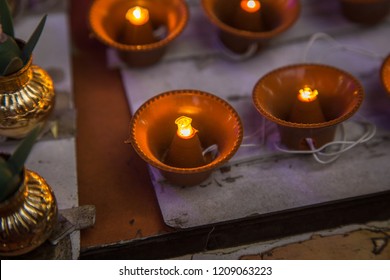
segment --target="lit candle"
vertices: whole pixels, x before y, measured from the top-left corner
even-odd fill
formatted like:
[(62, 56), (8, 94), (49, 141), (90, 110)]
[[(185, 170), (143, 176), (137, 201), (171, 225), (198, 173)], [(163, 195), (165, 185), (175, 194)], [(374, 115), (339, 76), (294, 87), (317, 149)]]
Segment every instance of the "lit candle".
[(299, 90), (298, 99), (303, 102), (311, 102), (317, 99), (318, 91), (314, 89), (313, 91), (309, 86), (305, 86), (304, 88)]
[(198, 131), (191, 126), (192, 119), (186, 116), (181, 116), (174, 121), (177, 126), (177, 131), (174, 136), (166, 155), (165, 162), (166, 163), (172, 166), (183, 168), (192, 168), (201, 166), (207, 163), (203, 155), (203, 150), (199, 138), (197, 134)]
[(138, 25), (143, 25), (149, 21), (149, 11), (145, 8), (143, 8), (139, 6), (135, 6), (135, 7), (129, 9), (126, 14), (126, 18), (131, 24)]
[(261, 3), (259, 1), (255, 0), (242, 0), (240, 5), (243, 10), (247, 12), (252, 13), (259, 11), (261, 7)]
[(264, 30), (262, 15), (263, 12), (261, 8), (262, 8), (260, 1), (254, 0), (242, 0), (236, 11), (233, 17), (231, 22), (233, 27), (238, 29), (243, 30), (254, 32), (260, 32)]
[(309, 86), (305, 85), (303, 88), (298, 91), (296, 102), (294, 101), (289, 121), (297, 123), (308, 123), (306, 124), (315, 123), (320, 123), (326, 121), (322, 111), (318, 98), (319, 92), (315, 89), (313, 89)]
[(195, 134), (196, 134), (197, 130), (193, 128), (191, 124), (192, 120), (191, 118), (185, 116), (181, 116), (175, 120), (175, 123), (178, 127), (177, 133), (179, 137), (186, 139), (192, 138)]
[(121, 42), (128, 45), (141, 45), (148, 44), (156, 42), (156, 39), (153, 33), (153, 29), (150, 18), (148, 9), (138, 6), (134, 6), (127, 11), (125, 15), (125, 19), (124, 26), (120, 39)]

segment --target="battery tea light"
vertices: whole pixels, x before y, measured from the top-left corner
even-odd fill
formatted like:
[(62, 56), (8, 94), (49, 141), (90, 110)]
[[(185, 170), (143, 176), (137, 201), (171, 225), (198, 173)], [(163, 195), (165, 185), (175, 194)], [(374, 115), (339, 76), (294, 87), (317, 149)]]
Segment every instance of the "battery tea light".
[(179, 36), (184, 29), (188, 21), (188, 9), (185, 0), (95, 0), (92, 4), (89, 12), (89, 22), (92, 30), (97, 39), (106, 45), (117, 50), (118, 54), (125, 63), (132, 67), (143, 67), (152, 65), (156, 63), (161, 59), (165, 52), (166, 48), (173, 40)]
[[(219, 167), (228, 161), (235, 153), (241, 144), (243, 131), (240, 119), (235, 110), (224, 100), (212, 94), (196, 90), (177, 90), (163, 93), (152, 98), (143, 104), (134, 115), (130, 124), (130, 142), (136, 151), (146, 162), (160, 171), (164, 178), (172, 184), (189, 186), (198, 184), (207, 179), (215, 168)], [(209, 147), (215, 147), (214, 153), (208, 153)]]
[(212, 23), (217, 27), (219, 38), (225, 47), (234, 53), (238, 54), (242, 54), (247, 52), (255, 46), (256, 48), (260, 47), (266, 43), (272, 38), (280, 34), (290, 28), (298, 18), (300, 10), (300, 2), (297, 0), (281, 0), (277, 1), (273, 0), (230, 0), (228, 5), (225, 0), (202, 0), (202, 5), (207, 16)]
[(232, 25), (237, 28), (244, 30), (255, 32), (260, 32), (264, 29), (263, 24), (261, 5), (261, 2), (256, 0), (242, 0), (240, 3), (240, 8), (236, 8), (236, 13), (233, 17)]
[(318, 95), (318, 91), (316, 89), (312, 89), (307, 85), (298, 91), (297, 98), (293, 104), (293, 105), (289, 119), (290, 122), (299, 123), (320, 123), (326, 121), (322, 111), (321, 107), (319, 103)]
[(202, 146), (198, 137), (197, 130), (193, 128), (191, 124), (192, 120), (191, 118), (185, 116), (181, 116), (175, 120), (175, 123), (178, 127), (177, 132), (174, 136), (171, 144), (169, 148), (164, 162), (177, 167), (188, 168), (198, 167), (206, 164), (206, 160), (203, 154)]
[(125, 22), (121, 40), (123, 44), (136, 45), (151, 44), (157, 40), (153, 33), (153, 28), (149, 19), (149, 13), (148, 9), (138, 6), (129, 9), (127, 12), (125, 17), (128, 22)]

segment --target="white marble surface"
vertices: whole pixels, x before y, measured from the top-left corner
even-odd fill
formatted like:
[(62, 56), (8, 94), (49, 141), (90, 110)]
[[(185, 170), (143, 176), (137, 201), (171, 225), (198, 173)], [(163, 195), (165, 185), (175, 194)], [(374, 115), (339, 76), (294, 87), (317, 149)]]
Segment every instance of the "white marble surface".
[[(336, 1), (321, 1), (307, 0), (302, 2), (302, 13), (297, 23), (284, 34), (274, 39), (268, 47), (251, 59), (244, 61), (232, 61), (225, 56), (217, 40), (215, 27), (208, 21), (199, 5), (193, 0), (190, 6), (190, 20), (184, 32), (170, 47), (166, 55), (160, 63), (146, 69), (129, 69), (119, 62), (111, 49), (108, 53), (108, 62), (111, 67), (120, 67), (130, 107), (134, 112), (148, 99), (159, 93), (171, 90), (189, 88), (207, 91), (223, 98), (236, 108), (244, 124), (244, 144), (256, 145), (250, 148), (243, 145), (231, 162), (229, 172), (215, 171), (211, 178), (199, 186), (184, 188), (169, 185), (151, 168), (152, 179), (165, 222), (174, 228), (188, 228), (241, 218), (256, 214), (263, 214), (389, 190), (390, 174), (389, 148), (390, 126), (390, 101), (380, 82), (379, 71), (382, 61), (390, 51), (390, 18), (373, 27), (363, 27), (349, 22), (343, 18)], [(253, 106), (251, 99), (253, 86), (261, 76), (278, 67), (303, 62), (316, 62), (332, 65), (350, 72), (363, 83), (366, 93), (365, 102), (353, 119), (347, 123), (347, 139), (356, 140), (363, 132), (355, 121), (362, 118), (378, 127), (378, 133), (369, 143), (355, 147), (344, 154), (333, 164), (322, 166), (307, 156), (293, 156), (278, 152), (273, 147), (279, 137), (274, 124), (265, 121), (265, 133), (262, 129), (262, 118)], [(312, 44), (308, 44), (313, 35), (326, 32), (336, 41), (321, 37)]]

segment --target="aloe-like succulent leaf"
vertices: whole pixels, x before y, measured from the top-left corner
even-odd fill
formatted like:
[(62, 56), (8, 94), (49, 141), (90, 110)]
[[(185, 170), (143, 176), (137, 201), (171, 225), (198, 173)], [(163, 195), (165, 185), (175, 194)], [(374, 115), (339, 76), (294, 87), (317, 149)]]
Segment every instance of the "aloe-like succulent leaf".
[(15, 57), (11, 59), (11, 60), (4, 70), (2, 74), (4, 76), (6, 76), (16, 72), (22, 68), (23, 67), (23, 63), (21, 59), (19, 57)]
[(26, 64), (32, 54), (33, 50), (35, 47), (40, 37), (44, 27), (46, 21), (47, 15), (45, 15), (41, 20), (40, 22), (27, 42), (22, 51), (22, 55), (21, 57), (23, 61), (24, 64)]
[(14, 30), (12, 17), (11, 13), (7, 0), (0, 0), (0, 22), (2, 26), (3, 32), (9, 35), (10, 36), (14, 37)]
[(10, 157), (7, 162), (9, 167), (11, 170), (13, 175), (20, 175), (21, 172), (24, 166), (26, 160), (36, 140), (39, 135), (41, 130), (41, 126), (37, 126), (24, 138), (15, 151)]
[(0, 201), (4, 201), (3, 200), (8, 198), (10, 195), (16, 191), (16, 188), (13, 186), (19, 186), (19, 180), (20, 182), (19, 176), (12, 176), (12, 174), (11, 170), (7, 169), (5, 169), (1, 167), (0, 170)]
[(9, 193), (9, 186), (12, 181), (12, 173), (8, 166), (7, 162), (4, 158), (0, 156), (0, 201), (1, 201), (7, 197)]

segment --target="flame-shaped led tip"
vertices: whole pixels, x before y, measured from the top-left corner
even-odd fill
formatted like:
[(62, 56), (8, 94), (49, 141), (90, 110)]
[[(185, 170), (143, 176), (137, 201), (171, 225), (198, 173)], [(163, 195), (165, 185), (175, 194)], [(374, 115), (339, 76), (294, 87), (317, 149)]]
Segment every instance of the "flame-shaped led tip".
[(131, 23), (135, 25), (142, 25), (148, 22), (149, 18), (149, 11), (145, 8), (143, 8), (139, 6), (135, 6), (135, 7), (129, 9), (126, 14), (126, 19)]
[(311, 102), (317, 99), (318, 93), (318, 92), (315, 88), (313, 91), (310, 87), (306, 86), (304, 88), (299, 90), (298, 99), (303, 102)]
[(254, 0), (242, 0), (241, 3), (241, 8), (246, 11), (250, 13), (253, 13), (259, 11), (261, 7), (261, 5), (260, 1)]
[(185, 116), (181, 116), (175, 120), (175, 123), (178, 127), (177, 134), (182, 138), (187, 139), (192, 137), (197, 131), (197, 130), (193, 128), (191, 124), (192, 120), (191, 118)]

